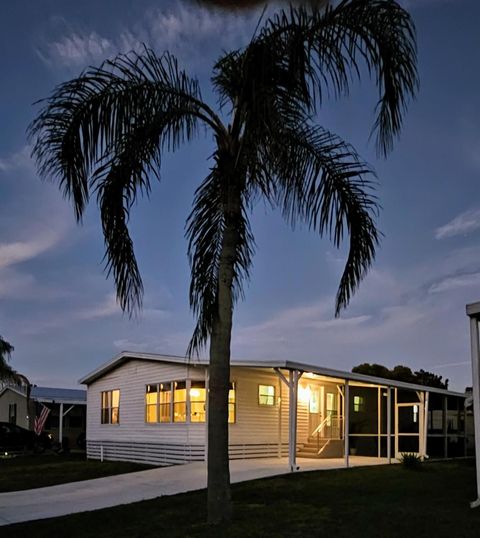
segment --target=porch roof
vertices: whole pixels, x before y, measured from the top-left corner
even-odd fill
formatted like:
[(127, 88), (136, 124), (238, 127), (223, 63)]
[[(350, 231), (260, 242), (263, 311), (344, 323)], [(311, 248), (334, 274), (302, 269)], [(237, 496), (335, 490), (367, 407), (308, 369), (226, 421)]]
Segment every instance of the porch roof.
[[(33, 400), (44, 403), (62, 403), (74, 405), (86, 405), (86, 391), (82, 389), (73, 389), (57, 388), (32, 386), (30, 395), (30, 399)], [(9, 390), (18, 394), (21, 396), (26, 397), (26, 389), (21, 387), (11, 386), (5, 386), (0, 392), (0, 396), (4, 393)]]
[[(311, 373), (323, 376), (338, 378), (370, 384), (414, 390), (425, 391), (447, 395), (466, 397), (464, 393), (388, 379), (334, 369), (313, 364), (286, 360), (270, 360), (266, 361), (244, 360), (231, 360), (231, 366), (257, 368), (275, 368), (287, 370), (298, 370), (304, 373)], [(79, 380), (79, 383), (88, 385), (117, 367), (131, 360), (143, 360), (157, 362), (184, 364), (193, 367), (197, 366), (208, 367), (210, 361), (203, 359), (189, 359), (185, 357), (150, 353), (123, 351)]]

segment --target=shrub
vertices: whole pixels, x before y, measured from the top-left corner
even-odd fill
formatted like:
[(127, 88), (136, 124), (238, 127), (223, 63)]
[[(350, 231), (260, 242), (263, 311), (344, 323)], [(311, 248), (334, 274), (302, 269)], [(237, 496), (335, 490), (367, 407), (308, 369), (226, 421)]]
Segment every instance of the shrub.
[(421, 460), (420, 456), (414, 453), (402, 453), (401, 456), (401, 460), (400, 460), (403, 466), (410, 469), (418, 469), (420, 465), (422, 460)]

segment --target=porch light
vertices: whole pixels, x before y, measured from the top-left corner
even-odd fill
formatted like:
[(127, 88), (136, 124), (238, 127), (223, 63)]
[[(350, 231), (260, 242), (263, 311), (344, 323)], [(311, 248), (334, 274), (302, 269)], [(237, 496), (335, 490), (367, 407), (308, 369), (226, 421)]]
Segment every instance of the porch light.
[(300, 385), (298, 388), (298, 400), (302, 402), (303, 403), (307, 403), (310, 401), (311, 395), (311, 390), (309, 386), (305, 387)]
[(190, 397), (196, 398), (200, 397), (200, 390), (195, 388), (191, 388), (190, 391)]

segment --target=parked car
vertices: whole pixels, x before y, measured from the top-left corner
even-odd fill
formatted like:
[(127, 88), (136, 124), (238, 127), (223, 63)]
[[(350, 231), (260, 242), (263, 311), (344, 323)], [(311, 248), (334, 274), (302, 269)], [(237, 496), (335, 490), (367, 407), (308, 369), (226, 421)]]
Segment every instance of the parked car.
[(32, 431), (7, 422), (0, 422), (0, 451), (3, 453), (25, 451), (43, 452), (47, 448), (51, 447), (51, 439), (49, 435), (44, 432), (39, 437)]

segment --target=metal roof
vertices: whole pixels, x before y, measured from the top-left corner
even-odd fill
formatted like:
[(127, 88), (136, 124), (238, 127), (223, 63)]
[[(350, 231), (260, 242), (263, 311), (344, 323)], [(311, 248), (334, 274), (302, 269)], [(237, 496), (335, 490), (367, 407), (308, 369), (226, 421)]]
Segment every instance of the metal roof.
[(53, 388), (49, 387), (40, 387), (36, 386), (31, 388), (31, 398), (40, 401), (73, 404), (86, 404), (86, 390), (80, 389)]
[[(242, 361), (232, 360), (230, 366), (258, 368), (276, 368), (290, 370), (299, 370), (305, 373), (312, 373), (320, 375), (388, 387), (394, 387), (412, 390), (419, 390), (441, 394), (465, 397), (464, 393), (457, 392), (438, 388), (360, 374), (351, 372), (343, 371), (311, 364), (284, 360), (260, 361)], [(110, 360), (80, 379), (79, 383), (88, 385), (112, 370), (130, 360), (144, 360), (148, 361), (183, 364), (191, 367), (200, 366), (208, 366), (209, 361), (202, 359), (189, 359), (185, 357), (147, 353), (142, 353), (123, 351)]]
[[(31, 399), (41, 402), (50, 403), (61, 403), (82, 405), (81, 404), (86, 405), (87, 391), (83, 389), (71, 389), (44, 387), (32, 386), (30, 396)], [(6, 386), (0, 390), (0, 395), (9, 390), (26, 397), (26, 391), (25, 387), (11, 386)]]

